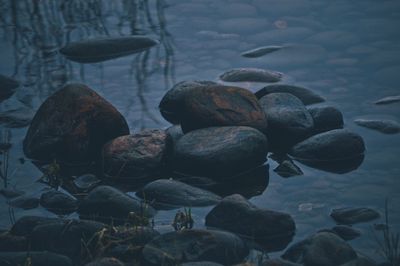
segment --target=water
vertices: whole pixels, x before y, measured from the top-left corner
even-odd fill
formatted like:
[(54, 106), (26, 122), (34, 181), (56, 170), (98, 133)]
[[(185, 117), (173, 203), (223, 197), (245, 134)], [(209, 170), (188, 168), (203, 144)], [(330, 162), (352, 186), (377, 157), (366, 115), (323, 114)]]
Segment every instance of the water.
[[(367, 151), (363, 164), (356, 170), (342, 175), (324, 172), (299, 164), (304, 172), (303, 176), (286, 179), (280, 177), (271, 170), (278, 165), (269, 159), (270, 169), (269, 185), (263, 193), (250, 199), (257, 206), (290, 213), (296, 221), (297, 231), (294, 241), (301, 239), (319, 229), (332, 226), (334, 222), (329, 216), (330, 209), (345, 206), (362, 206), (374, 208), (383, 212), (385, 198), (389, 199), (390, 222), (396, 232), (400, 230), (400, 193), (399, 135), (385, 135), (353, 124), (354, 118), (387, 118), (399, 120), (400, 105), (396, 103), (388, 105), (373, 105), (374, 101), (387, 96), (399, 94), (400, 70), (400, 39), (398, 33), (400, 18), (400, 1), (381, 1), (257, 0), (194, 0), (78, 1), (2, 1), (0, 3), (0, 73), (21, 81), (17, 94), (0, 105), (1, 111), (22, 108), (32, 114), (46, 98), (67, 82), (83, 82), (107, 99), (125, 116), (132, 133), (145, 128), (164, 128), (170, 125), (158, 113), (158, 104), (164, 94), (174, 83), (185, 80), (218, 80), (219, 75), (230, 68), (243, 67), (258, 67), (279, 71), (285, 74), (284, 82), (308, 87), (325, 97), (328, 103), (337, 107), (344, 113), (345, 127), (360, 134), (365, 140)], [(96, 37), (129, 35), (145, 34), (160, 40), (160, 45), (145, 52), (95, 64), (80, 64), (69, 61), (57, 52), (59, 48), (73, 41)], [(14, 172), (9, 185), (34, 194), (41, 193), (42, 186), (34, 181), (42, 175), (30, 162), (20, 165), (16, 159), (23, 157), (22, 143), (27, 128), (12, 129), (12, 146), (9, 171)], [(358, 251), (380, 261), (370, 223), (357, 225), (362, 231), (362, 237), (350, 242)], [(285, 49), (257, 58), (246, 58), (239, 56), (244, 51), (266, 45), (284, 45)], [(161, 231), (172, 230), (169, 224), (173, 219), (175, 211), (162, 211), (156, 218), (156, 224)], [(0, 228), (7, 228), (10, 224), (6, 200), (0, 198)], [(211, 208), (199, 208), (194, 210), (195, 227), (203, 227), (205, 215)], [(39, 207), (28, 211), (13, 209), (16, 218), (27, 214), (54, 215)], [(261, 83), (239, 83), (238, 85), (254, 91), (266, 85)]]

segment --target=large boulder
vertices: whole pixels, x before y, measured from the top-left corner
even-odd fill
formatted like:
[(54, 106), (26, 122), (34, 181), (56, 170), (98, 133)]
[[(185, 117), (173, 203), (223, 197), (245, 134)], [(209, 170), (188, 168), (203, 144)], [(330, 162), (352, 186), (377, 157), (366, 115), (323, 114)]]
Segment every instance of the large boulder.
[(218, 228), (230, 231), (255, 241), (263, 246), (267, 251), (275, 251), (284, 249), (291, 240), (295, 232), (295, 223), (292, 217), (288, 214), (271, 210), (261, 209), (257, 207), (248, 201), (242, 196), (238, 194), (234, 194), (225, 198), (206, 215), (206, 226)]
[(94, 91), (88, 87), (82, 84), (69, 84), (64, 87), (49, 97), (40, 107), (34, 117), (23, 142), (23, 147), (25, 155), (30, 158), (41, 161), (52, 161), (55, 159), (62, 162), (75, 163), (79, 164), (88, 163), (100, 158), (101, 150), (103, 144), (110, 140), (119, 136), (129, 134), (129, 130), (126, 122), (122, 115), (108, 102)]
[(295, 96), (300, 99), (303, 103), (305, 105), (313, 104), (315, 103), (324, 102), (325, 100), (324, 98), (318, 95), (312, 91), (306, 88), (292, 85), (279, 84), (275, 84), (273, 85), (269, 85), (259, 90), (255, 93), (256, 97), (259, 99), (268, 94), (275, 93), (289, 93)]
[(210, 127), (189, 132), (179, 139), (174, 148), (174, 154), (173, 163), (176, 170), (189, 174), (225, 178), (234, 176), (241, 172), (262, 164), (266, 161), (266, 156), (268, 152), (268, 144), (265, 135), (253, 128), (247, 127)]

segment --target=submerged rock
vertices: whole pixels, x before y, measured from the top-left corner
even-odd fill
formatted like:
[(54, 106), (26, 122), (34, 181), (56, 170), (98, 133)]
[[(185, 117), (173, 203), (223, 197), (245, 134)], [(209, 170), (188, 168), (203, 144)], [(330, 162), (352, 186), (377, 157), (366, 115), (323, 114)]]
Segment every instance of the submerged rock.
[(380, 217), (380, 214), (376, 211), (372, 209), (368, 208), (339, 208), (337, 209), (333, 209), (330, 215), (337, 223), (342, 224), (352, 224), (366, 222), (376, 219)]
[(119, 37), (92, 39), (75, 42), (70, 43), (64, 47), (60, 49), (60, 52), (70, 60), (81, 63), (95, 63), (104, 61), (144, 51), (158, 44), (158, 41), (152, 39), (146, 36), (125, 36), (123, 37)]
[(40, 198), (40, 205), (50, 211), (56, 214), (62, 215), (69, 214), (76, 211), (77, 207), (78, 207), (78, 203), (76, 199), (66, 194), (59, 191), (52, 190), (42, 194)]
[(251, 58), (255, 58), (260, 57), (267, 54), (277, 51), (283, 48), (283, 46), (274, 46), (270, 45), (272, 46), (264, 46), (260, 47), (250, 50), (246, 51), (241, 54), (241, 56)]
[(107, 186), (98, 186), (89, 193), (81, 202), (78, 209), (79, 216), (85, 219), (90, 219), (108, 223), (112, 220), (114, 224), (122, 224), (126, 222), (130, 213), (132, 212), (140, 216), (146, 217), (150, 217), (154, 216), (155, 212), (153, 208), (142, 203), (138, 200), (131, 197), (113, 187)]
[(145, 130), (132, 135), (122, 136), (112, 140), (104, 145), (103, 150), (103, 164), (105, 174), (115, 181), (123, 181), (132, 182), (136, 179), (142, 179), (155, 176), (161, 172), (166, 166), (166, 158), (168, 155), (171, 148), (171, 144), (167, 134), (164, 130), (154, 129), (156, 130)]
[(374, 102), (374, 103), (379, 105), (384, 104), (388, 104), (398, 102), (400, 101), (400, 95), (394, 95), (396, 96), (391, 96), (385, 97), (381, 99)]
[(313, 119), (314, 123), (314, 132), (318, 133), (325, 132), (330, 130), (343, 128), (343, 116), (341, 112), (336, 108), (331, 106), (312, 106), (307, 108), (311, 115)]
[(183, 131), (186, 132), (196, 129), (215, 126), (247, 126), (255, 128), (265, 133), (267, 129), (267, 119), (256, 98), (251, 92), (245, 89), (236, 87), (218, 85), (216, 86), (210, 86), (199, 88), (190, 92), (185, 98), (181, 124)]
[(287, 260), (307, 266), (335, 266), (343, 264), (357, 258), (357, 254), (349, 244), (336, 235), (328, 232), (320, 232), (306, 239), (294, 244), (288, 248), (282, 256), (282, 258)]
[(0, 74), (0, 102), (1, 102), (11, 97), (16, 91), (19, 85), (19, 82), (11, 78)]
[(124, 266), (125, 264), (121, 262), (121, 261), (116, 258), (112, 257), (105, 257), (93, 261), (85, 265), (86, 266)]
[(35, 227), (46, 223), (51, 223), (56, 222), (61, 220), (58, 218), (53, 218), (38, 216), (23, 216), (17, 220), (11, 228), (10, 232), (12, 235), (19, 236), (29, 236)]
[(285, 213), (258, 208), (252, 204), (239, 194), (235, 194), (225, 198), (206, 215), (206, 226), (218, 228), (236, 233), (241, 236), (251, 239), (263, 246), (267, 251), (276, 251), (284, 249), (291, 240), (295, 232), (295, 224), (291, 216)]
[(88, 87), (82, 84), (69, 84), (49, 97), (41, 106), (34, 117), (23, 142), (23, 147), (25, 155), (29, 158), (41, 161), (52, 162), (55, 158), (59, 162), (78, 163), (80, 164), (87, 163), (100, 158), (101, 150), (103, 144), (110, 140), (119, 136), (129, 134), (129, 130), (126, 122), (122, 115), (109, 103), (99, 95)]
[(27, 195), (22, 195), (15, 198), (14, 198), (8, 202), (11, 207), (24, 209), (26, 210), (36, 208), (39, 206), (39, 199), (37, 196)]
[(0, 113), (0, 124), (4, 125), (4, 127), (13, 128), (20, 128), (28, 126), (30, 124), (33, 117), (33, 110), (32, 110), (28, 108), (20, 108), (22, 109), (17, 109), (5, 111)]
[(254, 68), (237, 68), (228, 71), (220, 75), (220, 79), (227, 82), (267, 82), (271, 83), (280, 81), (283, 75), (282, 73), (274, 71), (262, 69)]
[(308, 105), (316, 103), (324, 102), (325, 100), (324, 98), (318, 95), (312, 91), (306, 88), (301, 87), (292, 85), (278, 84), (274, 84), (276, 85), (269, 85), (257, 91), (255, 94), (258, 99), (260, 99), (264, 96), (268, 94), (275, 93), (288, 93), (293, 95), (300, 99), (303, 103), (304, 105)]
[(174, 232), (170, 232), (162, 235), (154, 239), (145, 246), (143, 250), (143, 256), (146, 262), (150, 265), (178, 265), (185, 262), (206, 261), (216, 262), (225, 265), (229, 265), (241, 262), (247, 256), (249, 251), (244, 242), (234, 234), (227, 232), (211, 230), (203, 230), (197, 229), (195, 230), (185, 230)]
[(301, 266), (301, 264), (299, 264), (284, 260), (280, 259), (268, 259), (263, 262), (262, 266)]
[(24, 195), (26, 193), (23, 191), (18, 190), (14, 189), (7, 188), (4, 188), (0, 189), (0, 194), (4, 196), (4, 197), (9, 199)]
[(350, 240), (357, 238), (360, 236), (361, 236), (361, 232), (358, 230), (350, 226), (341, 225), (337, 225), (330, 229), (326, 229), (319, 231), (322, 232), (328, 232), (333, 233), (337, 235), (342, 238), (342, 239), (347, 241)]
[(83, 174), (85, 175), (81, 175), (73, 180), (74, 185), (79, 189), (85, 191), (89, 190), (93, 188), (102, 181), (95, 176), (96, 175), (90, 174)]
[(53, 265), (62, 266), (72, 266), (73, 264), (71, 260), (67, 257), (62, 255), (51, 252), (45, 251), (40, 252), (32, 251), (27, 252), (0, 252), (0, 262), (2, 262), (2, 265), (26, 265), (28, 257), (30, 265), (39, 266), (55, 266)]
[[(8, 252), (25, 251), (29, 249), (28, 241), (26, 237), (24, 236), (16, 236), (7, 232), (5, 233), (1, 233), (0, 236), (0, 252)], [(0, 265), (2, 265), (1, 262), (0, 260)]]
[(266, 156), (268, 152), (268, 143), (266, 138), (262, 133), (255, 129), (248, 127), (210, 127), (189, 132), (179, 139), (175, 146), (173, 162), (175, 169), (181, 172), (189, 174), (211, 177), (219, 177), (222, 179), (226, 179), (236, 175), (241, 172), (263, 164), (266, 160)]
[(292, 160), (288, 159), (287, 160), (283, 160), (274, 170), (276, 173), (282, 177), (286, 177), (284, 178), (296, 176), (303, 175), (303, 173), (302, 171)]
[(301, 101), (296, 97), (288, 93), (272, 93), (264, 96), (259, 100), (261, 106), (267, 116), (268, 126), (267, 136), (273, 150), (284, 150), (290, 147), (294, 144), (308, 137), (313, 132), (314, 124), (312, 117)]
[(396, 121), (384, 119), (380, 120), (374, 119), (357, 119), (353, 121), (357, 124), (357, 125), (376, 130), (385, 134), (395, 134), (400, 132), (400, 124)]
[(137, 192), (137, 195), (142, 198), (151, 203), (151, 205), (159, 209), (167, 209), (180, 207), (185, 206), (189, 206), (193, 207), (200, 206), (206, 206), (213, 205), (219, 202), (221, 198), (217, 195), (211, 192), (192, 186), (186, 184), (178, 181), (166, 179), (160, 179), (147, 184), (144, 188)]

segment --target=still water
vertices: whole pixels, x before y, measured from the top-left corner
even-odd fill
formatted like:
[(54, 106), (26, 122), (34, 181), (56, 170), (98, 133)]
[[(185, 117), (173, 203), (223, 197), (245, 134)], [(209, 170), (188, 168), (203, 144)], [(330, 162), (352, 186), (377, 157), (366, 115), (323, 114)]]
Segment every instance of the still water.
[[(400, 104), (376, 105), (372, 102), (384, 97), (399, 94), (400, 72), (400, 2), (395, 0), (376, 1), (368, 0), (351, 1), (291, 0), (133, 0), (86, 1), (76, 0), (44, 1), (0, 0), (0, 74), (12, 77), (21, 83), (14, 96), (0, 104), (1, 112), (12, 110), (26, 117), (32, 116), (43, 101), (67, 82), (81, 82), (87, 84), (114, 105), (125, 116), (132, 133), (147, 128), (165, 128), (170, 125), (159, 114), (158, 105), (165, 92), (177, 82), (185, 80), (209, 80), (221, 82), (217, 77), (228, 69), (242, 67), (258, 67), (282, 72), (284, 76), (282, 83), (293, 84), (310, 88), (327, 99), (327, 103), (340, 109), (344, 115), (345, 127), (361, 135), (366, 143), (366, 156), (360, 168), (345, 174), (332, 174), (299, 164), (305, 175), (286, 179), (271, 171), (278, 165), (270, 159), (269, 183), (267, 188), (251, 198), (251, 202), (260, 207), (287, 212), (293, 216), (297, 227), (295, 242), (319, 229), (333, 226), (334, 222), (328, 215), (332, 208), (349, 206), (374, 208), (383, 214), (385, 198), (389, 200), (390, 223), (395, 231), (400, 231), (400, 182), (399, 135), (387, 135), (357, 126), (353, 121), (358, 118), (385, 118), (400, 120)], [(70, 42), (96, 37), (133, 35), (144, 34), (159, 40), (160, 44), (142, 53), (93, 64), (81, 64), (70, 61), (57, 51)], [(21, 165), (17, 159), (23, 157), (22, 144), (27, 128), (11, 128), (13, 146), (9, 158), (10, 186), (34, 194), (41, 193), (42, 186), (35, 182), (42, 174), (28, 161)], [(355, 226), (362, 231), (362, 236), (350, 242), (359, 252), (381, 261), (373, 235), (372, 222)], [(285, 45), (282, 50), (257, 58), (246, 58), (239, 55), (244, 51), (266, 45)], [(162, 211), (155, 217), (156, 227), (161, 231), (173, 230), (170, 224), (176, 211)], [(0, 228), (10, 227), (9, 208), (5, 199), (0, 197)], [(204, 216), (211, 208), (194, 208), (195, 227), (204, 227)], [(12, 210), (16, 218), (26, 214), (54, 215), (41, 208), (26, 211), (17, 209)], [(237, 83), (236, 85), (255, 91), (266, 83)]]

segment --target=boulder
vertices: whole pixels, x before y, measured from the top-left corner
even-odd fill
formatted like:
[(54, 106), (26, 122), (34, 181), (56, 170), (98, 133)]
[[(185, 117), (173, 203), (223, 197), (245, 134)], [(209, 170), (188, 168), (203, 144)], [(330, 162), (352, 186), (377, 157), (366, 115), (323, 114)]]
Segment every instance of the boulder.
[(71, 214), (69, 213), (75, 212), (78, 206), (78, 203), (76, 199), (64, 193), (59, 191), (52, 190), (42, 194), (40, 198), (40, 205), (51, 212), (52, 212), (59, 215)]
[(227, 71), (220, 75), (220, 79), (227, 82), (269, 82), (271, 83), (280, 81), (283, 75), (282, 73), (274, 71), (264, 69), (254, 68), (237, 68)]
[(330, 130), (343, 128), (343, 116), (341, 112), (336, 108), (332, 106), (312, 106), (307, 108), (311, 115), (313, 119), (314, 123), (314, 132), (317, 133), (325, 132)]
[(264, 96), (268, 94), (275, 93), (288, 93), (293, 95), (300, 99), (303, 103), (304, 105), (308, 105), (323, 102), (326, 100), (312, 91), (306, 88), (292, 85), (280, 84), (275, 84), (273, 85), (269, 85), (257, 91), (255, 94), (258, 99), (260, 99)]
[(73, 164), (86, 164), (100, 158), (101, 153), (101, 149), (104, 143), (119, 136), (129, 134), (129, 130), (126, 122), (122, 115), (109, 103), (94, 91), (82, 84), (69, 84), (64, 87), (49, 97), (40, 107), (34, 117), (23, 142), (23, 147), (25, 155), (29, 158), (41, 161), (51, 162), (55, 159), (61, 162), (65, 162)]
[(248, 127), (211, 127), (192, 131), (186, 134), (179, 139), (174, 148), (174, 153), (173, 164), (175, 169), (181, 172), (196, 175), (225, 179), (236, 175), (241, 172), (263, 164), (266, 160), (266, 156), (268, 152), (268, 145), (266, 137), (262, 133), (255, 129)]
[(62, 255), (51, 252), (46, 251), (40, 252), (34, 252), (30, 251), (28, 252), (0, 252), (0, 261), (1, 265), (23, 265), (46, 266), (70, 266), (74, 265), (71, 260), (67, 257)]
[(284, 249), (291, 240), (295, 232), (295, 223), (292, 217), (288, 214), (280, 212), (269, 210), (259, 208), (252, 204), (239, 194), (235, 194), (230, 196), (226, 197), (209, 212), (206, 217), (206, 226), (218, 228), (236, 233), (241, 236), (251, 239), (263, 246), (267, 251), (276, 251)]
[(366, 222), (371, 221), (380, 217), (380, 214), (376, 211), (370, 208), (365, 208), (361, 207), (357, 208), (344, 207), (346, 208), (341, 208), (333, 209), (330, 215), (338, 224), (343, 224), (350, 225), (352, 224)]

